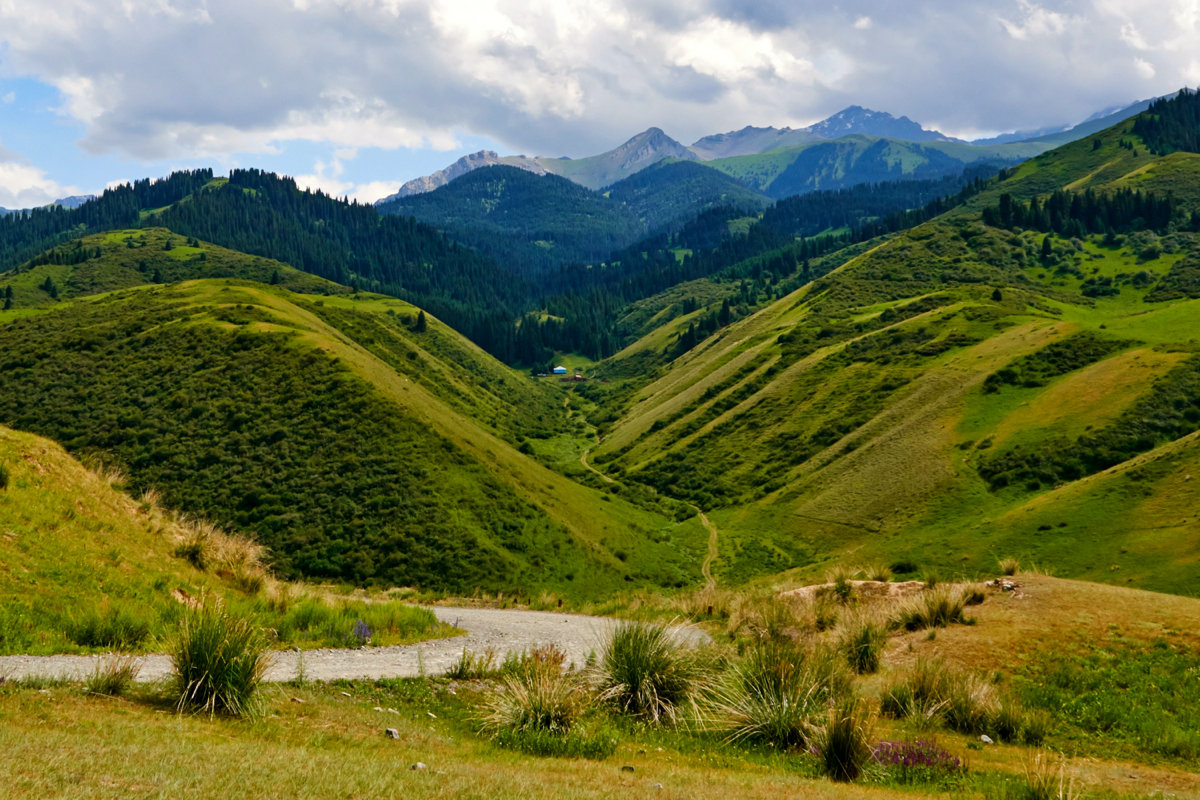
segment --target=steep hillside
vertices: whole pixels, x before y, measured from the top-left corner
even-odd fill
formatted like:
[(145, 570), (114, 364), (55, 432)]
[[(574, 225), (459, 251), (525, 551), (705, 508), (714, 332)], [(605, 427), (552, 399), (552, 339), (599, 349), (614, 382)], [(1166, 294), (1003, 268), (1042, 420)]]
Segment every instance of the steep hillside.
[(200, 278), (236, 278), (274, 284), (293, 291), (326, 294), (347, 292), (347, 288), (270, 259), (252, 256), (175, 234), (163, 227), (112, 231), (87, 236), (64, 243), (0, 275), (0, 294), (12, 287), (14, 308), (49, 305), (58, 301), (151, 283), (168, 283)]
[(545, 588), (572, 596), (595, 596), (627, 583), (670, 585), (690, 581), (698, 566), (688, 532), (663, 517), (555, 474), (516, 449), (526, 436), (547, 437), (563, 428), (561, 400), (550, 387), (514, 375), (431, 317), (400, 301), (377, 297), (314, 299), (258, 284), (213, 280), (131, 290), (66, 303), (42, 313), (0, 320), (0, 421), (54, 438), (76, 454), (99, 453), (128, 470), (133, 490), (156, 489), (169, 506), (209, 517), (266, 543), (280, 573), (468, 592), (478, 588), (531, 591)]
[(771, 204), (770, 198), (713, 169), (694, 161), (662, 161), (610, 186), (606, 194), (614, 200), (624, 203), (635, 216), (641, 220), (646, 230), (653, 232), (691, 220), (705, 211), (715, 207), (732, 207), (754, 214)]
[[(944, 571), (984, 570), (999, 554), (1018, 553), (1066, 574), (1194, 595), (1200, 527), (1189, 486), (1200, 455), (1200, 358), (1188, 320), (1199, 312), (1195, 205), (1165, 198), (1165, 189), (1186, 181), (1196, 154), (1178, 153), (1155, 159), (1132, 133), (1132, 121), (1034, 160), (952, 212), (885, 243), (696, 346), (621, 409), (594, 456), (602, 468), (704, 506), (722, 533), (718, 570), (731, 579), (798, 566), (817, 571), (823, 561), (848, 554)], [(1155, 195), (1119, 193), (1133, 183)]]
[(435, 190), (379, 205), (380, 213), (410, 216), (442, 229), (456, 239), (477, 248), (513, 270), (533, 274), (567, 261), (593, 262), (605, 259), (612, 251), (625, 247), (646, 232), (638, 213), (591, 190), (556, 175), (539, 176), (513, 166), (497, 165), (476, 169)]

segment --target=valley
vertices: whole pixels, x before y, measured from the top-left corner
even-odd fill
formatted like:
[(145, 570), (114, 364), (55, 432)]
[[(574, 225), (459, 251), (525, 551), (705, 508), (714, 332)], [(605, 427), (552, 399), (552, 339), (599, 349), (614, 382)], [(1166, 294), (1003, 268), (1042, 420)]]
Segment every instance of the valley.
[[(302, 189), (293, 179), (254, 169), (194, 170), (111, 188), (95, 199), (0, 216), (0, 745), (9, 755), (0, 782), (24, 796), (228, 795), (605, 797), (652, 790), (665, 796), (1034, 797), (1086, 797), (1199, 797), (1200, 609), (1200, 201), (1199, 94), (1185, 91), (1078, 128), (1019, 140), (969, 143), (857, 106), (807, 129), (747, 128), (682, 146), (656, 127), (603, 155), (574, 159), (480, 156), (372, 206)], [(238, 706), (235, 675), (203, 706), (183, 668), (240, 635), (248, 691)]]

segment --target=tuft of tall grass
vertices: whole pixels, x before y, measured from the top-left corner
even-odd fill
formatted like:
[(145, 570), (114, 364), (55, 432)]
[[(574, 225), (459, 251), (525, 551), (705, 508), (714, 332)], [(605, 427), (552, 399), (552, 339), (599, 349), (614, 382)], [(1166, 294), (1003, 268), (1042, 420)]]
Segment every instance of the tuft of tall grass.
[(1023, 773), (1023, 783), (1018, 789), (1017, 800), (1077, 800), (1081, 795), (1075, 786), (1073, 777), (1067, 778), (1065, 760), (1060, 759), (1056, 765), (1051, 762), (1044, 752), (1038, 752), (1026, 763)]
[(863, 572), (870, 580), (884, 583), (890, 582), (893, 576), (893, 571), (889, 565), (881, 562), (869, 565)]
[(445, 674), (448, 678), (459, 680), (474, 680), (488, 678), (498, 673), (495, 664), (496, 654), (494, 650), (490, 648), (481, 653), (476, 653), (468, 650), (464, 647), (459, 659)]
[(1018, 559), (1011, 557), (1007, 557), (999, 559), (998, 566), (1002, 575), (1009, 576), (1014, 576), (1018, 574), (1020, 566)]
[(705, 675), (697, 656), (662, 623), (621, 621), (615, 626), (604, 645), (598, 667), (598, 682), (601, 699), (614, 705), (622, 712), (653, 723), (676, 723), (685, 706), (692, 707)]
[(847, 782), (856, 780), (873, 757), (872, 739), (875, 717), (870, 707), (861, 699), (848, 696), (841, 701), (830, 706), (821, 725), (816, 729), (815, 746), (821, 762), (824, 774), (834, 781)]
[(839, 639), (839, 647), (851, 669), (857, 674), (873, 674), (878, 670), (888, 635), (887, 626), (877, 618), (869, 614), (860, 614), (851, 618), (845, 625)]
[(826, 580), (834, 597), (843, 604), (849, 604), (853, 599), (854, 589), (852, 581), (859, 576), (859, 571), (851, 568), (839, 565), (831, 570), (826, 576)]
[(85, 681), (85, 691), (91, 694), (114, 696), (120, 696), (126, 693), (140, 672), (140, 663), (136, 657), (126, 654), (114, 654), (100, 660)]
[(616, 739), (606, 730), (588, 731), (582, 723), (594, 700), (577, 673), (562, 671), (566, 655), (554, 646), (535, 648), (520, 659), (518, 667), (504, 677), (500, 685), (485, 697), (479, 715), (480, 729), (501, 746), (538, 755), (596, 758), (603, 758), (615, 751)]
[(179, 710), (236, 716), (254, 715), (259, 707), (257, 688), (270, 664), (262, 634), (250, 620), (229, 613), (220, 602), (210, 599), (198, 607), (190, 610), (182, 617), (172, 656)]
[(121, 650), (131, 650), (140, 647), (150, 635), (151, 626), (150, 621), (130, 610), (105, 604), (102, 608), (89, 611), (81, 617), (69, 623), (67, 632), (70, 639), (77, 644), (85, 647), (110, 648)]
[(848, 691), (850, 679), (835, 654), (827, 648), (809, 648), (791, 641), (765, 640), (757, 643), (744, 659), (731, 667), (715, 685), (704, 705), (704, 719), (708, 727), (726, 734), (726, 740), (761, 743), (784, 751), (806, 747), (810, 742), (818, 717), (833, 700)]
[(909, 632), (928, 628), (944, 627), (953, 623), (964, 623), (968, 621), (964, 612), (967, 598), (962, 591), (954, 591), (951, 587), (943, 585), (935, 588), (929, 589), (909, 599), (899, 606), (892, 620), (893, 627), (903, 628)]

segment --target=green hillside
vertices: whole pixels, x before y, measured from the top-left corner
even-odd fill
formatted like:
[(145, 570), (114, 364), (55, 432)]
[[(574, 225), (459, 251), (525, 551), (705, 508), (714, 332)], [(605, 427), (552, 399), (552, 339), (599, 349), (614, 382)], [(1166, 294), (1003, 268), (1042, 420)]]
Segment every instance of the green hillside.
[(37, 436), (0, 427), (0, 654), (122, 649), (128, 651), (160, 647), (188, 606), (214, 596), (272, 631), (272, 641), (287, 646), (347, 646), (356, 619), (369, 619), (374, 644), (397, 644), (449, 633), (430, 612), (376, 596), (371, 603), (317, 588), (278, 581), (269, 576), (260, 546), (195, 519), (184, 519), (164, 509), (153, 491), (132, 499), (124, 490), (125, 476), (110, 466), (85, 467), (56, 444)]
[(626, 584), (674, 585), (692, 581), (698, 565), (690, 538), (700, 532), (554, 473), (519, 451), (527, 437), (549, 437), (567, 428), (561, 397), (548, 386), (516, 375), (428, 315), (421, 331), (417, 309), (397, 300), (367, 296), (314, 298), (263, 285), (221, 279), (129, 290), (68, 302), (35, 314), (0, 314), (0, 420), (55, 439), (77, 455), (97, 453), (128, 470), (131, 489), (160, 491), (167, 506), (206, 516), (255, 537), (269, 548), (278, 573), (454, 591), (545, 589), (577, 597), (601, 595)]
[(606, 193), (611, 199), (623, 202), (650, 232), (692, 219), (708, 209), (720, 206), (728, 206), (751, 212), (757, 212), (770, 205), (771, 199), (721, 172), (706, 165), (691, 161), (668, 160), (659, 162), (609, 187)]
[(646, 227), (627, 206), (557, 175), (537, 175), (516, 167), (497, 165), (474, 170), (433, 191), (395, 200), (378, 207), (381, 213), (407, 215), (447, 231), (451, 236), (484, 252), (501, 263), (523, 272), (534, 272), (567, 261), (599, 261), (643, 235)]
[[(1132, 132), (1132, 121), (1032, 160), (958, 209), (890, 240), (702, 342), (625, 401), (610, 398), (604, 412), (612, 418), (593, 459), (603, 470), (703, 506), (722, 533), (717, 569), (728, 581), (797, 567), (817, 575), (831, 559), (876, 560), (947, 574), (987, 570), (999, 555), (1016, 554), (1066, 575), (1195, 595), (1200, 528), (1190, 482), (1200, 459), (1200, 359), (1193, 322), (1200, 311), (1200, 251), (1194, 194), (1166, 192), (1187, 184), (1200, 155), (1179, 152), (1155, 158)], [(619, 375), (625, 361), (671, 346), (677, 324), (673, 334), (650, 333), (646, 342), (614, 357), (607, 367)], [(1004, 218), (1003, 208), (1023, 209), (1033, 228), (983, 223)]]
[(986, 163), (1012, 164), (1045, 152), (1051, 145), (1034, 142), (979, 146), (955, 142), (912, 142), (853, 135), (831, 140), (824, 140), (757, 154), (717, 159), (705, 163), (776, 199), (813, 191), (845, 188), (859, 184), (914, 179), (932, 179), (960, 172), (967, 166)]
[(267, 258), (252, 256), (175, 234), (163, 227), (111, 231), (75, 239), (54, 248), (0, 275), (0, 294), (10, 287), (13, 291), (13, 308), (50, 305), (59, 301), (152, 283), (168, 283), (201, 278), (235, 278), (275, 284), (295, 292), (330, 294), (347, 292), (347, 288)]

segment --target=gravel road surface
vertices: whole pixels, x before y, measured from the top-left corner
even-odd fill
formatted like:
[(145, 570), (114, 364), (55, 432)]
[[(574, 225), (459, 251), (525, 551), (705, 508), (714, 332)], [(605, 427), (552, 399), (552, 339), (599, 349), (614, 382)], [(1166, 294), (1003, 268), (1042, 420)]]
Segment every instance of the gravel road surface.
[[(460, 657), (463, 649), (478, 653), (492, 649), (500, 660), (507, 651), (522, 651), (539, 644), (555, 644), (567, 653), (568, 661), (582, 666), (589, 652), (599, 649), (605, 633), (615, 621), (607, 618), (550, 612), (475, 608), (433, 607), (438, 619), (466, 631), (467, 635), (403, 646), (308, 650), (302, 653), (292, 650), (276, 651), (265, 679), (269, 681), (295, 680), (302, 659), (304, 676), (312, 680), (401, 677), (439, 674), (448, 670)], [(104, 656), (0, 656), (0, 676), (13, 680), (31, 676), (77, 679), (86, 678)], [(152, 654), (140, 657), (139, 681), (155, 681), (169, 676), (172, 669), (167, 655)], [(703, 633), (691, 628), (680, 628), (676, 634), (695, 643), (708, 639)]]

